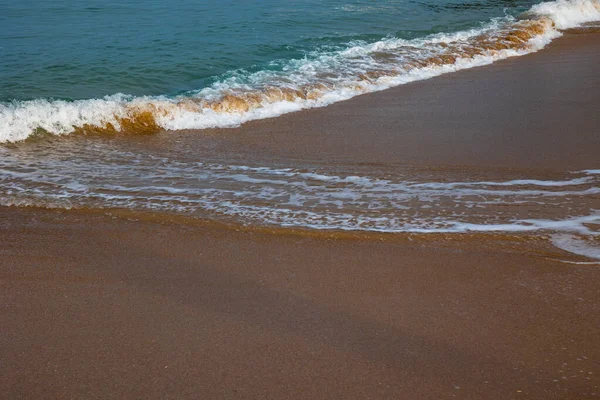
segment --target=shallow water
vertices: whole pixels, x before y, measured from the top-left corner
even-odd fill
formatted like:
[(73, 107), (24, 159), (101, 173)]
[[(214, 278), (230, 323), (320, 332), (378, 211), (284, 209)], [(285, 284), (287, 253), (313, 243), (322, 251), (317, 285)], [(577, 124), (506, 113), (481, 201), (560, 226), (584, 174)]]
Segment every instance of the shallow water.
[[(429, 169), (424, 167), (341, 164), (329, 165), (312, 161), (263, 159), (233, 152), (216, 152), (210, 147), (178, 147), (167, 140), (136, 140), (78, 137), (67, 141), (58, 139), (0, 147), (0, 204), (65, 209), (83, 209), (126, 210), (263, 226), (394, 233), (431, 233), (504, 232), (552, 235), (554, 243), (567, 250), (576, 241), (593, 249), (600, 234), (600, 174), (595, 170), (524, 176), (522, 171), (498, 171), (494, 169)], [(590, 257), (594, 250), (586, 250), (582, 255)]]

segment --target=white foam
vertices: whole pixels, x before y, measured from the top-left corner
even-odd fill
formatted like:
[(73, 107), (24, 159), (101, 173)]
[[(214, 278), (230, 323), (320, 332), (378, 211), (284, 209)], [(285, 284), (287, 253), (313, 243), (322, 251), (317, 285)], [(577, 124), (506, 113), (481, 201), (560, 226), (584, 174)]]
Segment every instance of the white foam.
[(74, 132), (75, 127), (87, 124), (92, 126), (101, 127), (110, 122), (119, 127), (115, 117), (124, 113), (123, 103), (126, 97), (118, 93), (117, 95), (103, 98), (70, 102), (58, 100), (52, 101), (42, 99), (4, 104), (0, 104), (0, 142), (13, 142), (23, 140), (30, 136), (37, 129), (41, 128), (56, 135), (62, 135)]
[(600, 242), (594, 243), (590, 240), (572, 235), (562, 234), (557, 234), (552, 236), (552, 243), (557, 247), (568, 252), (578, 255), (597, 260), (600, 260)]
[(559, 0), (555, 1), (541, 3), (533, 6), (530, 11), (537, 15), (549, 17), (555, 24), (558, 29), (565, 29), (574, 28), (586, 23), (600, 20), (600, 2), (597, 0)]
[[(59, 204), (67, 198), (73, 207), (128, 208), (182, 213), (186, 215), (211, 215), (228, 216), (236, 220), (271, 225), (305, 227), (320, 229), (362, 230), (382, 232), (449, 233), (474, 232), (566, 232), (592, 236), (597, 234), (587, 225), (600, 223), (600, 214), (594, 209), (600, 188), (597, 176), (562, 180), (519, 179), (504, 181), (475, 181), (419, 183), (405, 180), (405, 176), (386, 175), (386, 179), (358, 175), (328, 174), (323, 171), (185, 162), (144, 154), (134, 154), (118, 151), (93, 159), (72, 157), (32, 157), (7, 150), (0, 152), (0, 203), (5, 204), (35, 204)], [(129, 168), (135, 160), (136, 169)]]
[(414, 186), (434, 188), (453, 188), (463, 186), (528, 186), (552, 187), (575, 186), (580, 186), (594, 181), (594, 179), (590, 177), (583, 178), (577, 178), (568, 180), (560, 181), (545, 180), (525, 179), (506, 181), (489, 181), (467, 182), (453, 182), (439, 183), (435, 182), (418, 184)]

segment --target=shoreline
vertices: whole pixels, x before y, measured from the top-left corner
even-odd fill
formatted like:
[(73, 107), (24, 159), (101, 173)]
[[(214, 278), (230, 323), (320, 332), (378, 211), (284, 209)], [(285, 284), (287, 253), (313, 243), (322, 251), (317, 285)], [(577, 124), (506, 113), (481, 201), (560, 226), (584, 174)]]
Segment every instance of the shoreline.
[(501, 60), (492, 64), (459, 71), (405, 84), (378, 92), (364, 94), (326, 107), (303, 110), (273, 118), (250, 121), (240, 127), (167, 132), (160, 135), (166, 145), (174, 144), (188, 136), (190, 146), (199, 141), (209, 141), (221, 151), (242, 153), (263, 156), (267, 159), (288, 159), (309, 160), (317, 164), (324, 162), (391, 165), (399, 164), (431, 168), (489, 168), (535, 170), (550, 173), (591, 169), (597, 167), (600, 144), (597, 128), (600, 124), (600, 115), (596, 112), (600, 82), (594, 67), (600, 63), (600, 34), (592, 29), (586, 31), (567, 32), (539, 52)]
[(281, 237), (299, 240), (307, 239), (321, 241), (366, 242), (421, 246), (434, 243), (437, 247), (447, 249), (456, 246), (468, 246), (474, 243), (483, 243), (502, 252), (521, 254), (528, 257), (542, 259), (548, 262), (585, 265), (600, 265), (599, 259), (574, 252), (558, 247), (551, 242), (552, 231), (485, 231), (429, 232), (395, 232), (342, 229), (323, 229), (304, 227), (248, 224), (231, 221), (207, 218), (193, 218), (178, 215), (135, 211), (123, 209), (51, 209), (33, 206), (0, 206), (0, 213), (10, 220), (13, 213), (29, 217), (37, 214), (47, 220), (56, 221), (88, 218), (92, 219), (120, 221), (170, 227), (191, 230), (195, 229), (251, 235), (260, 235), (266, 237)]
[[(3, 322), (0, 338), (0, 389), (8, 398), (296, 398), (575, 399), (600, 397), (600, 342), (597, 321), (600, 314), (599, 267), (562, 263), (547, 256), (548, 248), (530, 239), (507, 243), (480, 235), (453, 237), (408, 235), (388, 240), (364, 239), (365, 233), (353, 236), (285, 234), (275, 229), (224, 229), (212, 223), (191, 225), (141, 218), (136, 221), (104, 211), (89, 212), (0, 207), (0, 318)], [(373, 166), (402, 164), (437, 169), (515, 171), (550, 176), (573, 169), (598, 168), (600, 113), (599, 34), (580, 34), (562, 37), (541, 52), (357, 97), (322, 109), (314, 109), (249, 123), (240, 128), (160, 134), (146, 137), (120, 137), (113, 140), (145, 148), (210, 147), (214, 153), (265, 163), (300, 160), (310, 165), (347, 164)]]

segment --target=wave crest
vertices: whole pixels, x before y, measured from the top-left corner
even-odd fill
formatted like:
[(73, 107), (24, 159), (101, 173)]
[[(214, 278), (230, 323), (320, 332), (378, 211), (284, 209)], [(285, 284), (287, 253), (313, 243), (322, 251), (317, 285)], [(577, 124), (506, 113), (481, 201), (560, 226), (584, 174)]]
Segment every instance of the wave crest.
[(286, 61), (281, 71), (261, 71), (251, 74), (237, 74), (200, 91), (176, 97), (157, 96), (135, 97), (119, 94), (97, 99), (70, 101), (41, 99), (0, 104), (0, 142), (14, 142), (23, 140), (40, 131), (56, 135), (65, 135), (75, 133), (151, 133), (164, 130), (199, 129), (219, 127), (234, 127), (251, 120), (273, 117), (302, 109), (323, 106), (359, 95), (467, 68), (488, 64), (497, 60), (538, 51), (561, 34), (560, 29), (572, 28), (587, 22), (600, 20), (600, 0), (558, 0), (533, 6), (519, 21), (509, 17), (494, 20), (481, 28), (449, 34), (439, 34), (414, 40), (386, 39), (373, 43), (352, 43), (343, 51), (315, 52), (305, 59)]

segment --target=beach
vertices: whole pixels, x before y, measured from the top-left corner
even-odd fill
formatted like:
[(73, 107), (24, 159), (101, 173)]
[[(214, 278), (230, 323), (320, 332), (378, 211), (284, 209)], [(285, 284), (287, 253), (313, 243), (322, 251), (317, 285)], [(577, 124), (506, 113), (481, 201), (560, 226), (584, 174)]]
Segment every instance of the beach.
[[(600, 314), (599, 267), (594, 260), (553, 247), (547, 241), (530, 234), (395, 234), (304, 230), (187, 220), (107, 210), (56, 210), (31, 207), (2, 207), (0, 222), (1, 285), (0, 386), (4, 398), (113, 398), (434, 399), (589, 399), (600, 397)], [(239, 128), (168, 132), (152, 136), (123, 136), (113, 139), (138, 149), (164, 148), (209, 151), (233, 161), (259, 160), (261, 165), (298, 160), (311, 166), (359, 165), (365, 170), (400, 164), (435, 171), (509, 179), (514, 175), (553, 179), (565, 171), (599, 168), (600, 34), (590, 29), (565, 34), (540, 52), (360, 96), (322, 108), (305, 110), (275, 118), (248, 122)]]

